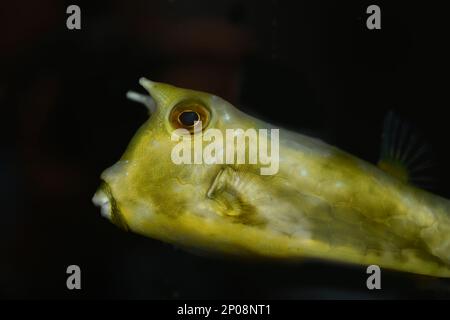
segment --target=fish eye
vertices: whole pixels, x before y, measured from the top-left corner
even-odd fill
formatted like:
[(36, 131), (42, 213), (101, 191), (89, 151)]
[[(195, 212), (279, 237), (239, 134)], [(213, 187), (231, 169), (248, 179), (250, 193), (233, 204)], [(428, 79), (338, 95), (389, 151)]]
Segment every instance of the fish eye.
[(182, 128), (187, 129), (191, 134), (198, 130), (205, 128), (208, 124), (210, 116), (209, 110), (200, 102), (194, 101), (182, 101), (174, 106), (170, 114), (169, 118), (170, 122), (175, 129)]
[(178, 120), (181, 125), (188, 126), (194, 126), (199, 119), (200, 117), (197, 112), (189, 110), (187, 110), (182, 112), (181, 112), (178, 117)]

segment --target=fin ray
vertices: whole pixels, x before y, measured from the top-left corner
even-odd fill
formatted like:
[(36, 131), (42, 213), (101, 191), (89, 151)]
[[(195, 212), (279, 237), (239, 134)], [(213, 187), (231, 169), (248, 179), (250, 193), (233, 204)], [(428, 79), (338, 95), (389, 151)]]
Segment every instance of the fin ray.
[(404, 122), (391, 111), (389, 111), (385, 118), (383, 125), (383, 129), (381, 149), (381, 153), (378, 165), (381, 169), (390, 174), (407, 183), (412, 183), (417, 185), (423, 187), (423, 182), (430, 183), (436, 180), (432, 178), (428, 179), (427, 171), (436, 166), (431, 157), (431, 147), (424, 141), (422, 137), (415, 133), (412, 126), (408, 123)]

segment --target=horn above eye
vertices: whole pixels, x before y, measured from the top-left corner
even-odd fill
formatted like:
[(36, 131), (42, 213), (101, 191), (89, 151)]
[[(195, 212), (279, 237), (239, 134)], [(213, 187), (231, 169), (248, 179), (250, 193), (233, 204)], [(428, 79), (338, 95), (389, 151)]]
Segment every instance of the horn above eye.
[(203, 129), (207, 127), (210, 119), (210, 112), (203, 103), (196, 101), (182, 101), (174, 106), (169, 116), (169, 120), (171, 124), (175, 129), (182, 128), (187, 129), (191, 134), (200, 129), (200, 127)]

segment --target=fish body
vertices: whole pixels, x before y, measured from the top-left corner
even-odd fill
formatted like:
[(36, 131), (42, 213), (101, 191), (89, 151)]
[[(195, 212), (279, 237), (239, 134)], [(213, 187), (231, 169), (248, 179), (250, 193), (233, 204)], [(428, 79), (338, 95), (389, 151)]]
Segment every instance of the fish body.
[[(191, 111), (195, 109), (196, 117), (204, 120), (202, 130), (217, 129), (225, 138), (227, 129), (239, 129), (272, 130), (274, 126), (245, 114), (215, 95), (176, 87), (143, 79), (141, 83), (152, 96), (151, 116), (135, 135), (121, 159), (101, 175), (103, 182), (94, 197), (94, 203), (102, 207), (102, 214), (121, 227), (143, 235), (181, 246), (243, 257), (263, 257), (287, 260), (297, 260), (310, 258), (365, 265), (375, 264), (389, 269), (441, 277), (450, 277), (450, 201), (406, 183), (388, 174), (377, 167), (317, 139), (279, 128), (277, 169), (275, 174), (261, 175), (262, 163), (208, 163), (176, 164), (173, 160), (173, 151), (179, 141), (174, 141), (173, 133), (180, 125), (180, 118), (172, 119), (175, 114), (180, 116), (178, 109)], [(202, 141), (202, 146), (206, 146), (208, 141)], [(275, 139), (270, 133), (268, 139)]]

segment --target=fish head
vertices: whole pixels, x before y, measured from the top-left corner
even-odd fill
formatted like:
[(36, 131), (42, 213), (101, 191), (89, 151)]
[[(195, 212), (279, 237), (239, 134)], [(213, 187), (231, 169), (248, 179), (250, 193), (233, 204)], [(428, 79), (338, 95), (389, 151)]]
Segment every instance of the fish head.
[[(93, 202), (101, 208), (102, 215), (121, 228), (170, 243), (201, 247), (206, 243), (212, 246), (211, 238), (214, 233), (214, 241), (221, 241), (220, 227), (223, 218), (220, 205), (208, 195), (214, 182), (223, 170), (223, 165), (214, 163), (180, 164), (173, 160), (174, 148), (182, 141), (192, 142), (198, 132), (214, 128), (224, 133), (227, 128), (248, 128), (256, 126), (253, 118), (244, 114), (226, 101), (212, 94), (179, 88), (171, 85), (141, 79), (140, 83), (149, 93), (152, 99), (150, 106), (151, 114), (132, 139), (120, 160), (101, 174), (102, 183), (93, 198)], [(190, 150), (194, 152), (194, 142)]]

